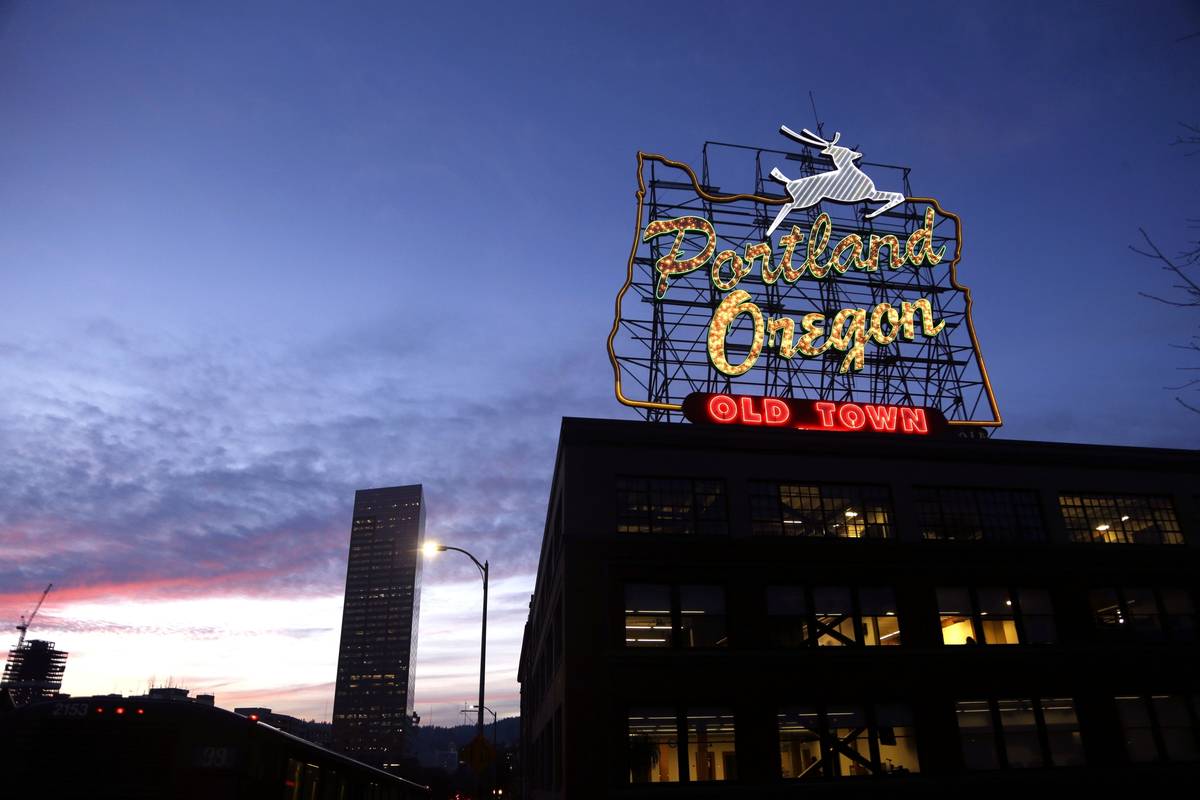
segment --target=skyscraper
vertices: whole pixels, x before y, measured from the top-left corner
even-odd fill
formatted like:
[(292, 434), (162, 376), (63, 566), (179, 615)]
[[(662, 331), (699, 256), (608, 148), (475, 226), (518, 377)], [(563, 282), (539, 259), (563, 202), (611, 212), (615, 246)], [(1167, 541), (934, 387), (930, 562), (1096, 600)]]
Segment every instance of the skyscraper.
[(422, 485), (357, 490), (354, 505), (333, 713), (334, 747), (357, 759), (376, 766), (397, 761), (403, 746), (403, 733), (411, 716), (420, 592), (420, 548), (423, 543), (425, 514)]

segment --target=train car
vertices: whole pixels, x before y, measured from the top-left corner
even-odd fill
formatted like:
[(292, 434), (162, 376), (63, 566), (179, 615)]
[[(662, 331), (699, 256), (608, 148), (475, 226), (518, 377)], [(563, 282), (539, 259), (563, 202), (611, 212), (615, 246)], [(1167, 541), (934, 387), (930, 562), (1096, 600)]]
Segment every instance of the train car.
[(372, 767), (279, 730), (260, 721), (197, 702), (140, 697), (96, 696), (45, 701), (0, 713), (0, 780), (7, 789), (25, 789), (6, 796), (101, 800), (265, 798), (272, 800), (406, 800), (429, 797), (428, 788)]

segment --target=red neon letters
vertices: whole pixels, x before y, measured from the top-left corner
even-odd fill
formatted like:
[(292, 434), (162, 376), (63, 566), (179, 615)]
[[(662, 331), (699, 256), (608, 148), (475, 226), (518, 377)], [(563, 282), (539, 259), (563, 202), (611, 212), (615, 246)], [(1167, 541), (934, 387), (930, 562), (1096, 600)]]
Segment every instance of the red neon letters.
[(759, 426), (784, 426), (791, 420), (791, 410), (786, 402), (776, 398), (757, 398), (746, 396), (739, 397), (737, 401), (726, 395), (717, 394), (710, 397), (707, 406), (710, 419), (715, 422), (724, 423), (736, 422), (740, 424)]
[[(866, 431), (925, 435), (931, 432), (930, 418), (926, 409), (913, 407), (819, 401), (714, 394), (710, 395), (692, 395), (703, 402), (703, 406), (691, 406), (695, 410), (687, 412), (689, 419), (716, 423), (755, 426), (791, 427), (810, 430), (853, 431)], [(692, 415), (702, 407), (705, 411), (706, 420)], [(940, 421), (941, 417), (934, 412), (934, 417)]]
[(847, 403), (817, 402), (815, 408), (819, 416), (819, 426), (830, 430), (859, 430), (869, 425), (871, 430), (882, 432), (896, 432), (899, 417), (900, 432), (907, 433), (926, 434), (930, 431), (924, 408), (916, 408)]

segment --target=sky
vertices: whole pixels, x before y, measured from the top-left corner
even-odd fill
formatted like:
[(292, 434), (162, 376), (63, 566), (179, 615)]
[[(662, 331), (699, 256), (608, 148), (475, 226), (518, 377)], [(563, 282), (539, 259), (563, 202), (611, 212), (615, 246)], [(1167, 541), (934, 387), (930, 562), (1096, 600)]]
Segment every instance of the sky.
[[(1169, 254), (1197, 238), (1199, 155), (1170, 143), (1200, 119), (1200, 37), (1200, 6), (1189, 2), (971, 3), (603, 4), (0, 2), (0, 622), (14, 626), (49, 581), (56, 585), (29, 633), (70, 652), (63, 690), (81, 696), (169, 684), (216, 694), (218, 706), (259, 705), (309, 718), (330, 718), (354, 489), (421, 482), (427, 497), (427, 535), (490, 559), (488, 703), (503, 716), (518, 713), (517, 658), (537, 561), (561, 417), (633, 417), (615, 401), (605, 343), (632, 236), (638, 150), (697, 164), (705, 140), (779, 147), (778, 126), (812, 127), (811, 90), (826, 130), (840, 130), (872, 160), (911, 165), (913, 189), (962, 216), (965, 248), (957, 273), (975, 297), (975, 324), (1005, 422), (1001, 438), (1200, 448), (1200, 420), (1163, 387), (1179, 383), (1200, 314), (1138, 296), (1172, 293), (1170, 276), (1129, 250), (1143, 228)], [(478, 681), (479, 581), (468, 559), (442, 557), (425, 565), (415, 702), (425, 722), (458, 723)]]

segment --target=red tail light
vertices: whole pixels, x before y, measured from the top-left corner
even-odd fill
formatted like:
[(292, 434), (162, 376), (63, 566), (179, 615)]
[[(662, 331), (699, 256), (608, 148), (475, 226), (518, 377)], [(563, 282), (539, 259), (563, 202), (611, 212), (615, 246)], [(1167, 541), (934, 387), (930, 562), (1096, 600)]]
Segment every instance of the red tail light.
[(144, 710), (145, 709), (139, 708), (135, 710), (138, 715), (142, 715), (144, 714)]

